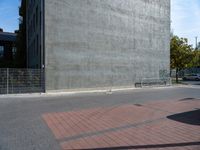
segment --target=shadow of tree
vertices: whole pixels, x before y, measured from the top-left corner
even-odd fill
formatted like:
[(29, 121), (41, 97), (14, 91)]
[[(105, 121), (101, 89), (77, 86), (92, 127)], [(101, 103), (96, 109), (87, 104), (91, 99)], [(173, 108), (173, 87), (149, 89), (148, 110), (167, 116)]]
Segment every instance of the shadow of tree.
[(200, 125), (200, 109), (198, 109), (193, 111), (181, 113), (169, 116), (167, 118), (172, 120), (188, 124), (193, 125)]

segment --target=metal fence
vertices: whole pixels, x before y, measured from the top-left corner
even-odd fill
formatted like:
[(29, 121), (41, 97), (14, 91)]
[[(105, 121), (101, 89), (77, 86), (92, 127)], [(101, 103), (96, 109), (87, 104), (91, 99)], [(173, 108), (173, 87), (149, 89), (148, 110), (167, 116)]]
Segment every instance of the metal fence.
[(171, 85), (172, 81), (171, 82), (171, 78), (158, 78), (160, 79), (156, 78), (145, 78), (141, 80), (141, 87), (150, 87), (154, 86), (152, 87), (166, 86)]
[[(195, 68), (190, 68), (184, 69), (178, 72), (178, 76), (179, 78), (183, 78), (185, 75), (194, 74), (200, 74), (200, 67), (193, 67)], [(171, 77), (174, 78), (176, 77), (176, 71), (175, 70), (171, 70)]]
[(0, 94), (9, 94), (28, 93), (33, 93), (44, 92), (44, 71), (40, 69), (12, 69), (8, 68), (4, 69), (0, 69)]
[[(1, 69), (0, 67), (0, 94), (9, 94), (30, 93), (43, 93), (45, 88), (44, 74), (44, 70), (42, 69), (11, 69), (9, 68), (5, 69)], [(169, 85), (172, 83), (171, 82), (170, 78), (162, 78), (156, 79), (148, 78), (134, 79), (136, 78), (131, 79), (125, 78), (117, 79), (119, 78), (112, 75), (111, 78), (107, 79), (101, 79), (105, 81), (103, 82), (94, 82), (90, 80), (89, 79), (87, 83), (86, 81), (84, 86), (81, 81), (76, 81), (69, 78), (69, 82), (65, 82), (68, 83), (65, 85), (64, 83), (63, 88), (70, 89), (76, 89), (75, 85), (76, 86), (81, 88), (79, 89), (87, 89), (88, 85), (91, 86), (101, 89), (107, 89), (107, 88), (111, 91), (116, 88), (119, 87), (124, 87), (122, 88), (131, 87), (137, 87), (135, 88), (142, 87), (163, 86)], [(57, 77), (54, 79), (48, 82), (55, 82)], [(52, 73), (56, 73), (56, 71), (52, 71)], [(65, 80), (69, 77), (71, 76), (67, 76)], [(71, 86), (73, 85), (74, 87)]]

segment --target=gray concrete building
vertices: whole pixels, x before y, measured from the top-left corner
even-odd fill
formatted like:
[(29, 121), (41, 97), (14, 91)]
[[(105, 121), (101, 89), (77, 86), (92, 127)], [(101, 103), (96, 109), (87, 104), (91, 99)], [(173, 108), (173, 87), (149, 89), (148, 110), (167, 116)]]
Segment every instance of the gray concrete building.
[(169, 73), (170, 55), (170, 0), (29, 0), (27, 4), (27, 25), (28, 65), (29, 67), (45, 69), (45, 90), (65, 90), (98, 88), (113, 87), (133, 87), (136, 83), (146, 79), (152, 79), (167, 78)]

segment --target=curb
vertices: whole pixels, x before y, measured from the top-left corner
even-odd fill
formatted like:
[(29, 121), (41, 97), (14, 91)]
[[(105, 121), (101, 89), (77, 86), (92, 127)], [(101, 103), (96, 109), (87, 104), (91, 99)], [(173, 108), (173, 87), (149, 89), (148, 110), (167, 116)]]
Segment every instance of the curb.
[(0, 95), (0, 99), (5, 98), (34, 98), (47, 97), (64, 96), (71, 96), (82, 95), (89, 94), (87, 95), (98, 94), (105, 94), (110, 95), (119, 92), (132, 92), (148, 90), (162, 90), (170, 88), (183, 87), (197, 88), (199, 87), (195, 87), (188, 85), (171, 85), (173, 86), (157, 87), (151, 87), (135, 88), (120, 88), (112, 89), (96, 90), (92, 90), (74, 91), (56, 91), (45, 93), (32, 93), (20, 94), (16, 94)]

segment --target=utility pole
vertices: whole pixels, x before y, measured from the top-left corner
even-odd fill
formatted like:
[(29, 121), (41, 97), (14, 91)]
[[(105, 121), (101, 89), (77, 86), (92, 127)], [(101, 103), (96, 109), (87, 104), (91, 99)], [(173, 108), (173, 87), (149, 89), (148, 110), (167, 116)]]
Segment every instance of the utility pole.
[(198, 36), (195, 37), (196, 43), (196, 50), (198, 47)]

